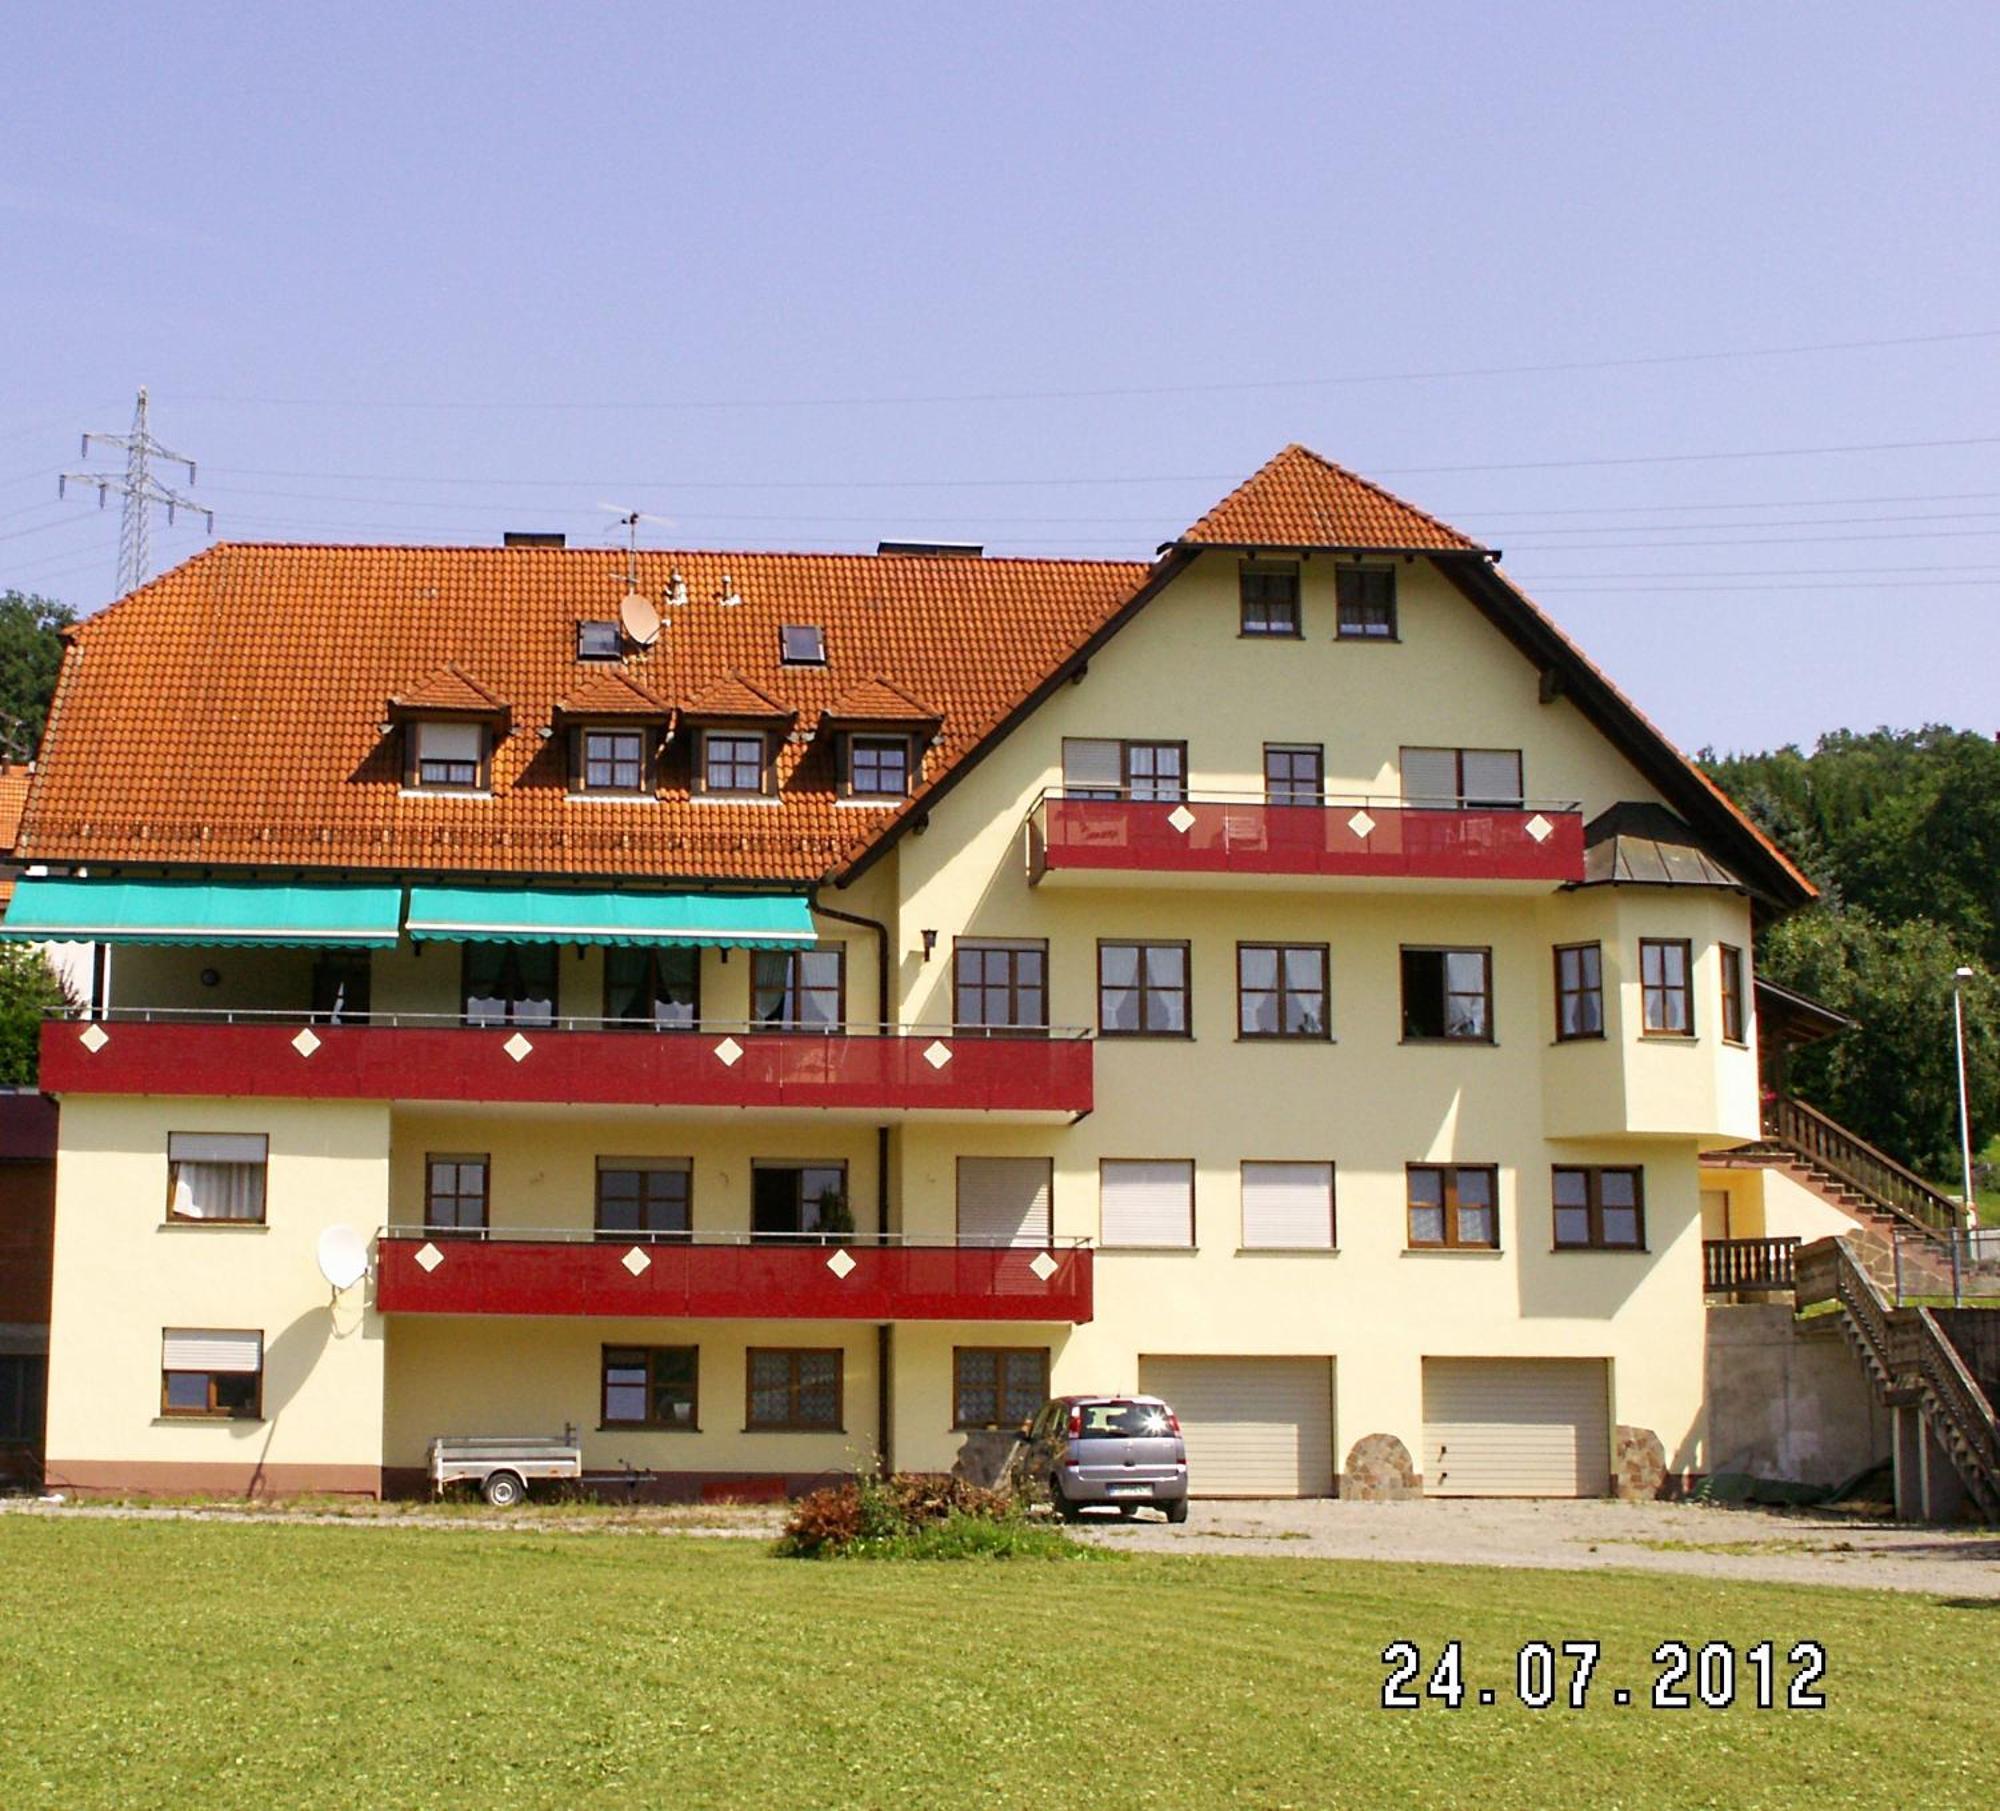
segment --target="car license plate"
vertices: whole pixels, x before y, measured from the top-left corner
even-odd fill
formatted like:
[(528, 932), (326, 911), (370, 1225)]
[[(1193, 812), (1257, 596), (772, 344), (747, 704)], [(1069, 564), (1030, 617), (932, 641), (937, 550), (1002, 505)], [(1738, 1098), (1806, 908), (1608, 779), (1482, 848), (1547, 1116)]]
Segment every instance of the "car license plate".
[(1113, 1498), (1147, 1497), (1151, 1495), (1151, 1486), (1143, 1484), (1113, 1484), (1108, 1487), (1108, 1495)]

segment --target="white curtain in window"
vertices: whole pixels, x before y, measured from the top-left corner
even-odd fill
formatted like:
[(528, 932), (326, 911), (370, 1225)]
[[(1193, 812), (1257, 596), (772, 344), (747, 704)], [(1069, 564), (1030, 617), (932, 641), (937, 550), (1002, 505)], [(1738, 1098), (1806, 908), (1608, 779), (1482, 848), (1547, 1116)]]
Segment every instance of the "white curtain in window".
[(268, 1141), (264, 1135), (202, 1134), (172, 1134), (168, 1145), (174, 1178), (173, 1214), (184, 1219), (254, 1221), (263, 1219), (265, 1175)]

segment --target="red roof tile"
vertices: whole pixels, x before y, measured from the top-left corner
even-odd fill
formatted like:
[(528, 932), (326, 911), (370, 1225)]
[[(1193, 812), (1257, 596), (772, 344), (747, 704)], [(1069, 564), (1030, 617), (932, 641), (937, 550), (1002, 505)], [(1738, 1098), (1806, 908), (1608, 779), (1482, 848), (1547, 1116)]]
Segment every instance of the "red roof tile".
[(555, 702), (555, 714), (571, 718), (611, 718), (615, 717), (664, 718), (673, 716), (672, 707), (618, 670), (604, 667), (582, 679)]
[(11, 852), (17, 840), (23, 811), (28, 797), (32, 772), (26, 765), (0, 764), (0, 856)]
[(392, 708), (410, 714), (420, 714), (425, 712), (486, 715), (507, 712), (508, 703), (490, 688), (472, 677), (453, 661), (431, 673), (418, 687), (391, 695), (388, 701)]
[(718, 721), (790, 720), (796, 713), (748, 683), (733, 670), (707, 684), (684, 704), (682, 713), (691, 719)]
[(898, 688), (879, 678), (870, 678), (845, 691), (823, 710), (822, 720), (831, 722), (922, 724), (936, 722), (942, 714), (918, 702)]
[(1243, 547), (1481, 551), (1477, 543), (1375, 484), (1295, 443), (1288, 446), (1183, 533), (1183, 544)]

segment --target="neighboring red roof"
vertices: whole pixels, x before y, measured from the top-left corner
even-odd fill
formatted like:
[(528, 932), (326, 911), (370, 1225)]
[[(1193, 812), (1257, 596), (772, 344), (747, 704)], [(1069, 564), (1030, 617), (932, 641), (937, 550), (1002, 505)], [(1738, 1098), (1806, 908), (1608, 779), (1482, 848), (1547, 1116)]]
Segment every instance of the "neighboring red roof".
[(28, 797), (32, 771), (28, 766), (0, 762), (0, 857), (10, 853), (16, 844), (23, 810)]
[(490, 688), (469, 675), (454, 662), (447, 662), (413, 689), (389, 696), (389, 706), (406, 713), (505, 714), (509, 708), (505, 700)]
[(870, 678), (847, 690), (826, 707), (822, 715), (824, 721), (853, 723), (922, 724), (936, 722), (942, 714), (918, 702), (898, 688), (879, 678)]
[(1476, 542), (1382, 488), (1294, 442), (1277, 455), (1182, 534), (1182, 544), (1242, 547), (1483, 551)]
[(573, 718), (611, 718), (615, 717), (664, 718), (673, 716), (673, 707), (615, 669), (606, 667), (588, 675), (554, 704), (557, 715)]
[[(782, 809), (688, 802), (685, 744), (669, 745), (659, 802), (567, 801), (567, 750), (537, 733), (605, 669), (575, 659), (575, 621), (609, 613), (627, 588), (624, 551), (221, 544), (193, 558), (73, 630), (24, 827), (35, 860), (267, 865), (808, 883), (854, 860), (903, 814), (840, 811), (831, 750), (796, 731), (779, 749)], [(669, 611), (659, 640), (617, 670), (661, 701), (792, 714), (808, 729), (831, 701), (878, 676), (943, 715), (925, 778), (944, 775), (1135, 595), (1149, 568), (1136, 562), (641, 551), (640, 589), (659, 598), (678, 571), (692, 600), (718, 598), (726, 571), (744, 602), (728, 608), (700, 600)], [(484, 699), (512, 701), (511, 730), (494, 753), (492, 799), (401, 797), (398, 736), (381, 734), (384, 698), (454, 665)], [(827, 665), (783, 667), (779, 629), (803, 621), (825, 629)]]
[(729, 672), (706, 685), (683, 706), (683, 713), (687, 718), (711, 721), (788, 721), (796, 714), (747, 682), (737, 672)]

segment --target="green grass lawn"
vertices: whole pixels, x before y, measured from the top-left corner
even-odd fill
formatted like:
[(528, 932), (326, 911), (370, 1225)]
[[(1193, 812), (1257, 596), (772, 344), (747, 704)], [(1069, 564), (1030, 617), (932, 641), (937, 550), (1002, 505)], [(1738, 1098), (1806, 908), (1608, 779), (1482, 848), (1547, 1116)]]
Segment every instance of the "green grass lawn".
[[(887, 1564), (777, 1561), (757, 1542), (600, 1534), (53, 1520), (0, 1518), (0, 1627), (6, 1630), (5, 1690), (0, 1692), (0, 1806), (404, 1807), (436, 1804), (718, 1806), (1242, 1805), (1715, 1806), (1992, 1805), (2000, 1604), (1702, 1582), (1631, 1574), (1537, 1574), (1272, 1559), (1124, 1556), (1098, 1563)], [(1826, 1710), (1643, 1709), (1657, 1642), (1824, 1642)], [(1383, 1712), (1381, 1648), (1403, 1637), (1431, 1652), (1450, 1636), (1463, 1641), (1468, 1684), (1501, 1687), (1501, 1708)], [(1518, 1643), (1589, 1636), (1605, 1646), (1589, 1709), (1530, 1711), (1510, 1702)], [(1642, 1688), (1633, 1708), (1612, 1706), (1617, 1685)]]

